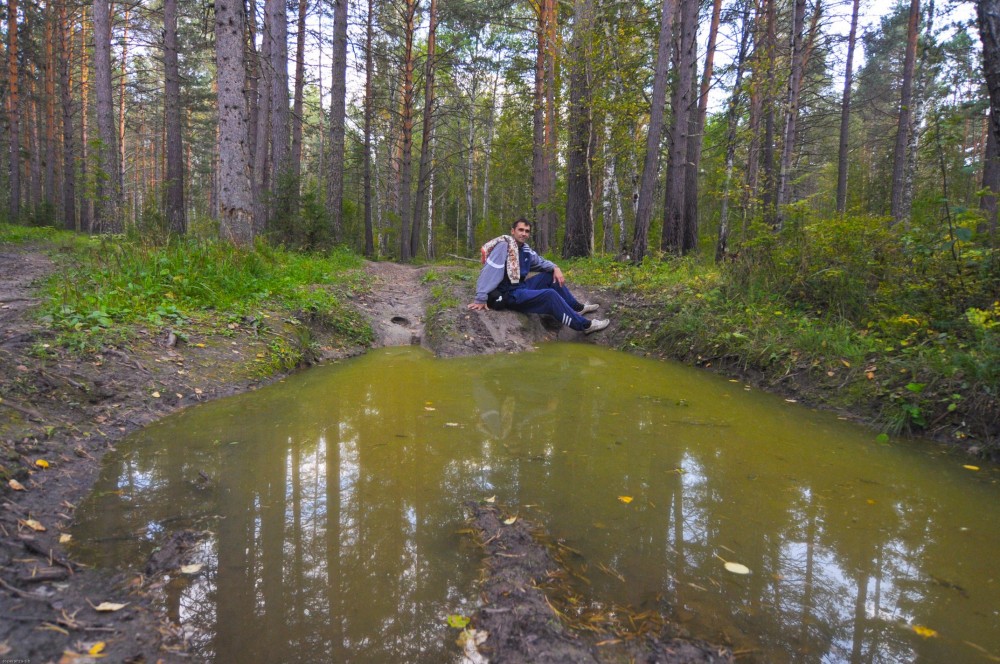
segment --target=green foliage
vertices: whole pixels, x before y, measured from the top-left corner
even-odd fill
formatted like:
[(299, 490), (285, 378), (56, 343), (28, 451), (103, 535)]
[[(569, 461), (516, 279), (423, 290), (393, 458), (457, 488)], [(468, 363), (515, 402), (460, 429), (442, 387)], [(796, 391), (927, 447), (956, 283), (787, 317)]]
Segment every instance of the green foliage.
[(371, 333), (353, 311), (341, 303), (341, 297), (359, 287), (361, 259), (346, 250), (335, 250), (326, 255), (293, 253), (261, 243), (251, 249), (240, 249), (225, 243), (175, 240), (165, 245), (145, 244), (123, 238), (94, 237), (87, 240), (80, 251), (60, 255), (61, 269), (45, 284), (49, 302), (44, 306), (43, 320), (62, 332), (98, 338), (112, 327), (137, 323), (182, 325), (192, 319), (249, 316), (268, 306), (322, 317), (325, 324), (354, 341), (362, 342)]

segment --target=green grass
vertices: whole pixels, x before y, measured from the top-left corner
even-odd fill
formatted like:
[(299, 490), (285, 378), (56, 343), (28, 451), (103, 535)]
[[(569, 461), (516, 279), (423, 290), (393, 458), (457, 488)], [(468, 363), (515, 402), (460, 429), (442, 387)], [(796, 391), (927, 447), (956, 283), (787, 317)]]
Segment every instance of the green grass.
[(53, 255), (57, 268), (44, 285), (45, 304), (41, 307), (42, 321), (60, 333), (60, 343), (83, 351), (127, 337), (133, 325), (169, 326), (182, 330), (185, 324), (195, 321), (224, 326), (227, 322), (262, 319), (264, 311), (272, 310), (283, 316), (308, 316), (350, 343), (369, 343), (372, 333), (358, 313), (343, 303), (348, 295), (362, 288), (362, 259), (348, 250), (336, 249), (326, 253), (295, 253), (261, 243), (246, 250), (220, 242), (185, 240), (162, 245), (139, 242), (120, 236), (80, 236), (56, 230), (0, 225), (0, 240), (11, 242), (44, 241), (55, 247)]

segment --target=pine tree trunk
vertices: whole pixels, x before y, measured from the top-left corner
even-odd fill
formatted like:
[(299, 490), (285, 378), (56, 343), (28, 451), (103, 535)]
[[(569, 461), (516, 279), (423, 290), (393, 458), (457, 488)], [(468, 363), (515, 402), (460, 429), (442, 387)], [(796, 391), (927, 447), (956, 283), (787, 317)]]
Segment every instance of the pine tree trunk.
[(103, 233), (120, 233), (124, 229), (120, 211), (120, 184), (118, 178), (120, 173), (117, 161), (116, 135), (114, 117), (113, 89), (111, 71), (111, 17), (109, 0), (93, 0), (95, 87), (97, 110), (97, 125), (100, 142), (98, 146), (98, 162), (100, 171), (97, 175), (97, 204), (95, 208), (95, 231)]
[(558, 6), (556, 0), (550, 0), (546, 6), (548, 14), (546, 21), (545, 94), (545, 118), (545, 148), (546, 152), (545, 191), (545, 200), (550, 204), (544, 207), (538, 224), (541, 230), (541, 237), (538, 242), (538, 248), (542, 251), (548, 251), (555, 243), (556, 215), (553, 205), (556, 193), (557, 168), (557, 105), (556, 101), (557, 89), (556, 77), (557, 62)]
[[(335, 15), (331, 91), (331, 123), (330, 127), (331, 159), (328, 169), (327, 192), (327, 202), (331, 216), (331, 229), (335, 241), (341, 241), (343, 234), (343, 198), (344, 186), (347, 42), (348, 0), (337, 0)], [(371, 101), (367, 96), (368, 90), (371, 86), (371, 60), (369, 55), (366, 89), (366, 167), (370, 169), (370, 121)], [(366, 214), (366, 255), (371, 255), (368, 251), (371, 230), (370, 208)], [(366, 185), (366, 205), (370, 206), (370, 173)], [(369, 52), (371, 47), (369, 38)]]
[(94, 224), (93, 185), (92, 187), (89, 142), (89, 74), (90, 64), (88, 58), (87, 17), (86, 6), (82, 6), (81, 11), (80, 50), (81, 54), (81, 111), (80, 115), (81, 121), (81, 155), (80, 166), (81, 184), (83, 191), (80, 214), (80, 230), (90, 233), (97, 232)]
[(593, 5), (591, 0), (575, 0), (573, 35), (568, 61), (569, 75), (569, 98), (566, 214), (562, 253), (566, 257), (585, 257), (593, 254), (593, 222), (591, 176), (591, 140), (592, 136), (591, 95), (588, 66), (589, 51), (588, 43), (591, 38), (593, 15)]
[(290, 166), (293, 181), (300, 182), (301, 178), (303, 130), (304, 96), (305, 47), (306, 19), (308, 0), (299, 0), (298, 7), (296, 46), (293, 109), (291, 119), (292, 127), (291, 131), (292, 135)]
[(412, 174), (412, 141), (414, 102), (414, 44), (416, 21), (417, 0), (406, 0), (406, 10), (405, 14), (402, 95), (401, 104), (400, 169), (400, 260), (407, 261), (411, 259), (411, 223), (412, 219), (411, 196)]
[(545, 61), (547, 49), (546, 45), (547, 35), (546, 22), (548, 15), (547, 4), (556, 0), (540, 0), (538, 6), (538, 22), (536, 28), (536, 55), (534, 73), (533, 116), (532, 184), (532, 208), (536, 225), (540, 225), (545, 208), (549, 203), (546, 192), (547, 154), (545, 148)]
[(45, 24), (45, 46), (46, 54), (44, 66), (45, 78), (45, 99), (44, 103), (45, 111), (44, 200), (54, 215), (58, 210), (58, 201), (55, 184), (56, 149), (57, 147), (55, 113), (56, 101), (55, 71), (57, 62), (55, 56), (55, 33), (57, 12), (51, 12), (44, 18)]
[(776, 0), (762, 0), (766, 3), (765, 14), (765, 59), (763, 64), (766, 69), (766, 86), (762, 97), (764, 130), (764, 139), (761, 149), (761, 158), (763, 174), (763, 182), (760, 188), (760, 197), (764, 221), (772, 225), (776, 223), (776, 211), (774, 207), (776, 181), (774, 172), (775, 168), (774, 158), (776, 125), (777, 87), (776, 77), (777, 33)]
[(661, 17), (657, 56), (654, 72), (649, 125), (647, 133), (645, 157), (636, 205), (634, 235), (632, 240), (631, 255), (633, 261), (640, 263), (646, 255), (654, 192), (658, 175), (668, 68), (670, 60), (672, 27), (675, 10), (675, 0), (662, 0)]
[(715, 254), (716, 263), (721, 262), (727, 254), (730, 231), (729, 214), (730, 189), (733, 175), (739, 120), (739, 112), (745, 61), (750, 36), (751, 24), (749, 15), (751, 3), (747, 0), (743, 12), (740, 43), (735, 64), (736, 66), (735, 80), (727, 111), (727, 127), (725, 173), (720, 210), (719, 228)]
[(891, 198), (891, 211), (892, 223), (907, 222), (904, 213), (906, 168), (912, 98), (913, 82), (916, 58), (918, 29), (920, 14), (920, 0), (911, 0), (908, 27), (907, 44), (902, 75), (902, 86), (893, 163)]
[[(374, 68), (373, 47), (373, 20), (374, 0), (368, 0), (366, 23), (365, 55), (366, 61), (366, 75), (364, 105), (364, 144), (363, 167), (363, 186), (365, 239), (364, 254), (371, 259), (375, 255), (372, 211), (373, 203), (372, 180), (372, 126), (374, 106), (373, 91), (373, 72)], [(338, 95), (333, 94), (335, 100)], [(334, 163), (334, 168), (339, 167)], [(336, 202), (331, 200), (331, 205)]]
[[(252, 155), (253, 163), (252, 190), (254, 235), (261, 235), (267, 230), (270, 214), (267, 194), (271, 189), (271, 176), (274, 171), (271, 144), (271, 109), (273, 78), (271, 66), (271, 54), (272, 42), (269, 21), (272, 15), (265, 9), (260, 50), (253, 56), (253, 68), (256, 73), (256, 93), (252, 98), (254, 122)], [(256, 21), (251, 15), (251, 23)]]
[(182, 138), (180, 100), (180, 81), (178, 68), (177, 13), (177, 0), (164, 0), (163, 6), (164, 20), (164, 75), (165, 85), (164, 106), (166, 138), (166, 213), (168, 227), (172, 233), (183, 235), (186, 231), (184, 192), (183, 145)]
[(721, 13), (722, 0), (713, 0), (712, 12), (706, 50), (705, 64), (698, 95), (697, 113), (692, 119), (692, 134), (689, 140), (689, 153), (685, 177), (684, 226), (683, 252), (687, 253), (697, 249), (699, 221), (699, 172), (707, 113), (708, 99), (714, 66), (714, 59)]
[(995, 240), (998, 226), (997, 213), (997, 194), (1000, 194), (1000, 0), (977, 0), (977, 25), (983, 47), (983, 70), (990, 101), (990, 110), (988, 118), (988, 134), (986, 144), (986, 156), (983, 175), (983, 186), (993, 191), (994, 196), (984, 196), (981, 201), (981, 208), (987, 212), (987, 227)]
[(286, 217), (290, 209), (293, 192), (298, 185), (289, 181), (291, 170), (289, 161), (290, 130), (288, 88), (287, 13), (284, 0), (267, 0), (264, 7), (270, 18), (271, 39), (270, 66), (272, 74), (271, 101), (271, 121), (270, 132), (272, 156), (272, 190), (275, 202), (274, 216), (280, 218)]
[(10, 152), (9, 157), (9, 201), (8, 222), (15, 223), (19, 220), (21, 191), (20, 182), (20, 119), (21, 113), (19, 91), (17, 0), (8, 0), (8, 79), (7, 102)]
[(670, 151), (668, 159), (663, 223), (660, 246), (660, 250), (680, 255), (684, 250), (684, 209), (686, 169), (690, 132), (690, 116), (693, 110), (693, 68), (696, 64), (697, 52), (697, 22), (698, 0), (681, 0), (679, 7), (679, 24), (677, 34), (677, 49), (675, 53), (675, 65), (678, 72), (675, 88), (672, 93), (672, 128), (670, 134)]
[(58, 29), (61, 106), (63, 130), (63, 175), (62, 179), (63, 219), (63, 227), (68, 230), (77, 230), (76, 219), (76, 181), (75, 177), (76, 165), (74, 137), (71, 65), (73, 47), (71, 27), (67, 13), (66, 0), (58, 0), (59, 25)]
[(425, 81), (421, 144), (417, 187), (414, 205), (413, 223), (410, 241), (410, 251), (412, 256), (416, 256), (420, 245), (420, 229), (422, 225), (422, 215), (427, 199), (431, 173), (431, 164), (430, 149), (433, 138), (434, 125), (433, 120), (435, 101), (435, 72), (437, 17), (437, 0), (430, 0), (426, 58), (425, 67)]
[(838, 214), (843, 214), (846, 209), (848, 170), (848, 151), (853, 73), (853, 61), (859, 12), (860, 0), (853, 0), (851, 25), (849, 34), (847, 56), (845, 70), (845, 80), (842, 101), (838, 156), (838, 180), (836, 196), (836, 210)]
[(219, 128), (219, 214), (220, 235), (224, 240), (240, 245), (249, 245), (253, 241), (254, 233), (247, 147), (247, 121), (244, 92), (245, 73), (244, 56), (244, 13), (242, 0), (215, 0), (216, 67), (217, 71)]
[(130, 7), (129, 3), (123, 3), (124, 11), (120, 66), (118, 121), (117, 134), (118, 157), (117, 159), (118, 171), (117, 175), (118, 179), (117, 185), (123, 202), (125, 191), (126, 147), (126, 124), (125, 120), (127, 72), (128, 36), (130, 13)]

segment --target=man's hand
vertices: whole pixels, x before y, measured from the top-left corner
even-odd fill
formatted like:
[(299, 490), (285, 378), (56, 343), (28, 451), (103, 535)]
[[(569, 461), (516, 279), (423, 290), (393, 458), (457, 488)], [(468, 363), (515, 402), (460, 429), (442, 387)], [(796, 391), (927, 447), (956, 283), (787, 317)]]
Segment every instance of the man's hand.
[(471, 310), (487, 310), (488, 308), (487, 303), (480, 303), (474, 302), (467, 305), (467, 308)]
[(555, 267), (553, 271), (553, 280), (560, 286), (564, 286), (565, 280), (564, 275), (559, 267)]

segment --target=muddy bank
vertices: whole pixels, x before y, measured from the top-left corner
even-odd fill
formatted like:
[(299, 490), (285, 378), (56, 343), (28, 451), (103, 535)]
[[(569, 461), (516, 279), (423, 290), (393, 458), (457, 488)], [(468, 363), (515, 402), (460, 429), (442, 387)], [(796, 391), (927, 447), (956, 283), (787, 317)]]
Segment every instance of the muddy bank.
[(481, 596), (483, 605), (473, 619), (472, 627), (486, 633), (487, 637), (478, 649), (493, 663), (595, 664), (621, 661), (682, 664), (720, 664), (734, 662), (729, 649), (683, 636), (679, 629), (659, 615), (646, 612), (642, 617), (625, 615), (620, 611), (600, 611), (591, 606), (583, 615), (571, 598), (568, 582), (571, 573), (558, 542), (551, 542), (539, 526), (515, 515), (513, 510), (488, 504), (471, 502), (466, 504), (472, 528), (485, 556)]

